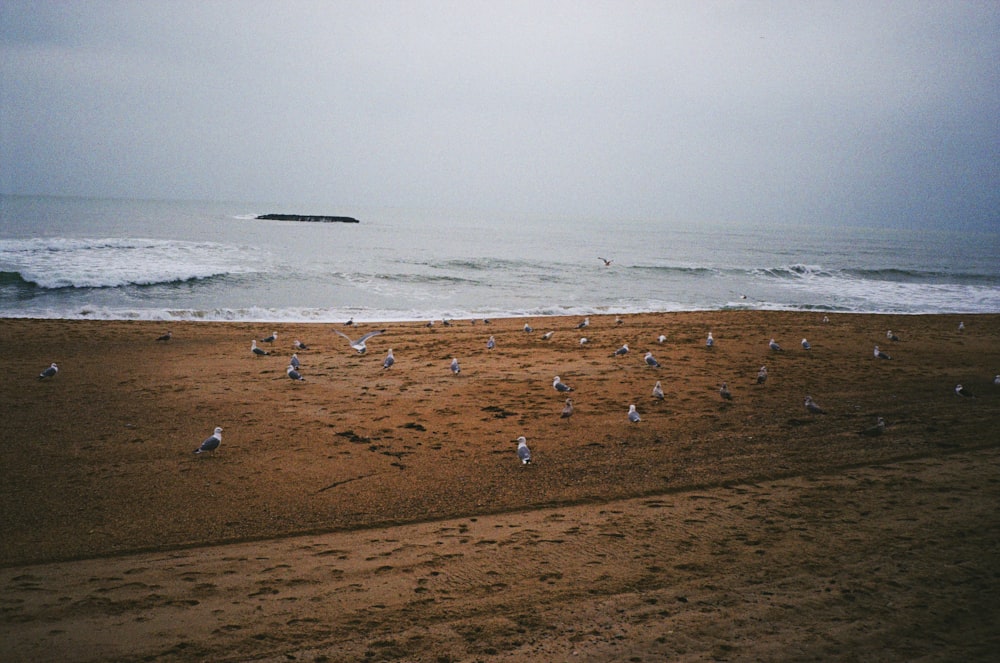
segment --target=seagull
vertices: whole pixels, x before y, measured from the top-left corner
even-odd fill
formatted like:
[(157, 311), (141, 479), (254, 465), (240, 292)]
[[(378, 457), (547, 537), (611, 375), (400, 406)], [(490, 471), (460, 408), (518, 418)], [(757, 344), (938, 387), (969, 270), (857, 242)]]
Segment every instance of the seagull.
[(763, 384), (767, 379), (768, 375), (767, 371), (766, 366), (762, 366), (759, 370), (757, 375), (756, 382), (758, 384)]
[(623, 324), (623, 318), (622, 320), (621, 316), (616, 316), (615, 323), (616, 325), (620, 325)]
[(661, 334), (657, 339), (660, 344), (664, 343), (666, 339), (666, 336)]
[(566, 418), (570, 417), (573, 413), (573, 409), (572, 400), (568, 398), (564, 407), (561, 414), (561, 418)]
[(443, 319), (442, 322), (443, 325), (447, 327), (450, 327), (451, 325), (452, 324), (450, 319)]
[(157, 338), (156, 337), (156, 341), (165, 342), (171, 340), (172, 336), (172, 332), (168, 330), (162, 335)]
[(220, 427), (215, 427), (213, 435), (204, 440), (199, 447), (195, 449), (194, 453), (198, 454), (209, 451), (213, 451), (217, 449), (221, 443), (222, 439), (222, 433), (223, 429)]
[(582, 329), (588, 327), (590, 323), (590, 321), (589, 317), (585, 317), (584, 320), (579, 323), (576, 327), (578, 329)]
[(554, 333), (554, 331), (550, 331), (542, 335), (541, 339), (546, 341), (551, 339)]
[(490, 350), (494, 349), (496, 344), (494, 336), (491, 335), (488, 340), (486, 346), (488, 350)]
[(1000, 385), (1000, 374), (997, 374), (994, 378), (993, 383), (996, 385)]
[(579, 343), (581, 346), (585, 345), (590, 342), (588, 341), (590, 340), (585, 337), (581, 337)]
[(651, 352), (648, 351), (645, 355), (644, 359), (646, 364), (651, 367), (660, 367), (660, 365), (657, 361), (653, 356)]
[(875, 345), (874, 348), (874, 354), (873, 352), (875, 358), (880, 359), (890, 360), (892, 358), (888, 354), (880, 350), (878, 345)]
[(296, 340), (293, 341), (293, 347), (298, 350), (308, 350), (308, 347), (300, 341), (296, 339)]
[(829, 320), (829, 316), (825, 315), (823, 316), (822, 322), (825, 324), (829, 323), (830, 319)]
[(598, 256), (599, 259), (603, 261), (603, 262), (606, 267), (610, 266), (613, 262), (613, 260), (612, 259), (608, 259)]
[(776, 351), (781, 351), (782, 349), (778, 343), (776, 343), (775, 339), (771, 338), (769, 342), (769, 346), (771, 350)]
[(728, 400), (732, 400), (732, 395), (730, 391), (726, 382), (723, 382), (719, 390), (720, 395), (723, 399)]
[(562, 393), (570, 392), (574, 389), (562, 382), (559, 376), (555, 376), (553, 382), (553, 388)]
[(434, 322), (433, 320), (429, 320), (426, 324), (425, 326), (428, 328), (433, 328), (434, 326)]
[(870, 436), (879, 436), (885, 431), (886, 425), (883, 417), (879, 416), (877, 419), (877, 423), (873, 426), (859, 431), (859, 435)]
[(612, 356), (621, 356), (628, 353), (629, 349), (627, 344), (623, 344), (623, 346), (615, 351)]
[(256, 356), (265, 356), (270, 354), (270, 353), (256, 346), (257, 340), (252, 340), (251, 351)]
[(268, 343), (272, 343), (277, 340), (277, 336), (278, 336), (276, 331), (273, 331), (271, 335), (260, 340), (263, 342)]
[(526, 465), (531, 463), (531, 452), (527, 445), (526, 439), (524, 436), (520, 436), (516, 440), (518, 444), (517, 451), (518, 458), (521, 460), (522, 464)]
[(636, 406), (633, 404), (631, 404), (627, 415), (630, 422), (635, 423), (640, 422), (641, 418), (636, 410)]
[(664, 393), (662, 389), (661, 382), (657, 381), (654, 386), (652, 392), (653, 397), (662, 400), (664, 399)]
[(300, 366), (300, 361), (297, 356), (297, 354), (293, 353), (290, 360), (290, 364), (293, 368), (298, 369)]
[(959, 383), (955, 388), (956, 395), (963, 397), (969, 398), (973, 398), (975, 397), (969, 390), (965, 388)]
[(286, 370), (286, 373), (290, 379), (297, 381), (305, 381), (305, 379), (296, 369), (294, 365), (290, 364), (289, 365)]
[(354, 324), (353, 318), (351, 318), (343, 324), (346, 326), (353, 326)]
[(460, 372), (460, 366), (456, 357), (451, 360), (450, 368), (452, 372), (457, 376)]
[(898, 341), (900, 340), (898, 336), (891, 331), (893, 330), (888, 330), (886, 333), (886, 338), (891, 341)]
[(810, 412), (816, 414), (825, 414), (825, 411), (819, 406), (815, 403), (811, 397), (807, 395), (804, 402), (805, 408)]
[(38, 377), (39, 380), (54, 377), (58, 371), (57, 363), (53, 363), (41, 372)]
[(530, 333), (534, 331), (532, 327), (527, 323), (526, 322), (523, 328), (524, 332), (529, 333)]
[(811, 349), (811, 345), (808, 341), (807, 339), (803, 338), (801, 342), (803, 349), (807, 351)]
[(366, 341), (374, 336), (382, 334), (386, 332), (386, 329), (382, 329), (366, 333), (357, 340), (353, 340), (345, 334), (336, 329), (334, 332), (348, 340), (350, 346), (360, 354), (364, 354), (367, 350)]
[(958, 327), (958, 331), (964, 331), (965, 325), (964, 327), (964, 322), (960, 322)]
[(713, 336), (711, 332), (709, 332), (706, 341), (706, 347), (711, 349), (714, 345), (714, 340)]
[(390, 348), (385, 359), (383, 363), (383, 369), (388, 369), (393, 365), (395, 361), (392, 348)]

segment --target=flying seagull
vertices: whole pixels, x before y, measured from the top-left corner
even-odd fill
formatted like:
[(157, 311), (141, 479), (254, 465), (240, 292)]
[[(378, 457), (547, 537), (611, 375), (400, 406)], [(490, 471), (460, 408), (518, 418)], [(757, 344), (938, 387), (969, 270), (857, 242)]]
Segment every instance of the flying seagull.
[(880, 359), (891, 360), (891, 356), (884, 352), (880, 350), (878, 345), (875, 345), (873, 354), (875, 358)]
[(730, 391), (726, 382), (723, 382), (719, 390), (720, 395), (723, 399), (728, 400), (732, 400), (732, 395)]
[(568, 398), (564, 407), (561, 414), (561, 418), (566, 418), (570, 417), (573, 413), (573, 409), (572, 400)]
[(706, 341), (706, 347), (711, 349), (714, 345), (714, 339), (712, 333), (713, 332), (709, 332)]
[(589, 317), (585, 317), (584, 320), (579, 323), (576, 327), (577, 329), (581, 329), (585, 328), (590, 325), (590, 321)]
[(553, 388), (562, 393), (570, 392), (574, 390), (570, 387), (562, 382), (559, 376), (555, 376), (553, 382)]
[(803, 349), (807, 351), (811, 349), (811, 345), (808, 341), (807, 339), (803, 338), (801, 342)]
[(885, 431), (886, 425), (884, 418), (880, 416), (877, 419), (877, 423), (873, 426), (859, 431), (859, 435), (868, 436), (872, 437), (881, 435)]
[(45, 368), (39, 375), (38, 378), (39, 380), (53, 377), (57, 374), (58, 368), (56, 363), (52, 363), (49, 367)]
[(623, 344), (623, 346), (618, 349), (614, 352), (612, 356), (621, 356), (628, 353), (629, 349), (627, 344)]
[(766, 366), (762, 366), (759, 370), (757, 375), (756, 382), (758, 384), (763, 384), (767, 379), (768, 375), (767, 371)]
[(300, 361), (297, 356), (297, 354), (293, 353), (290, 360), (290, 364), (293, 368), (298, 369), (300, 366)]
[(345, 334), (335, 329), (334, 332), (348, 340), (350, 346), (360, 354), (364, 354), (367, 350), (366, 341), (374, 336), (382, 334), (387, 331), (384, 329), (378, 330), (366, 333), (357, 340), (353, 340)]
[(452, 358), (450, 365), (451, 371), (457, 376), (460, 372), (460, 366), (457, 358)]
[(286, 370), (286, 372), (289, 378), (296, 381), (305, 381), (305, 379), (296, 369), (294, 365), (290, 364), (289, 365)]
[(270, 353), (258, 347), (257, 346), (257, 341), (252, 339), (251, 352), (256, 356), (265, 356)]
[(965, 388), (959, 383), (955, 388), (956, 395), (963, 397), (969, 398), (973, 398), (975, 397), (969, 390)]
[(633, 404), (631, 404), (627, 415), (630, 422), (635, 423), (640, 422), (641, 418), (636, 410), (636, 406)]
[(168, 330), (162, 335), (157, 338), (156, 337), (156, 341), (165, 342), (171, 340), (172, 336), (172, 332)]
[(606, 267), (610, 266), (613, 262), (613, 260), (612, 259), (608, 259), (598, 256), (599, 259), (603, 261), (603, 262)]
[(776, 342), (774, 338), (771, 338), (769, 342), (769, 348), (774, 351), (781, 351), (782, 349), (778, 343)]
[(204, 452), (213, 451), (217, 449), (221, 443), (222, 439), (222, 433), (223, 429), (220, 427), (215, 427), (213, 435), (204, 440), (199, 447), (195, 449), (194, 453), (199, 454)]
[(260, 340), (263, 342), (268, 343), (272, 343), (277, 340), (277, 336), (278, 336), (276, 331), (273, 331), (271, 335)]
[(662, 400), (664, 399), (664, 393), (662, 389), (661, 382), (657, 381), (654, 386), (652, 392), (653, 397)]
[(651, 352), (647, 352), (644, 358), (646, 365), (657, 368), (661, 366), (653, 356)]
[(517, 453), (518, 457), (524, 465), (531, 463), (531, 452), (527, 445), (526, 438), (523, 436), (519, 436), (516, 441), (518, 442)]
[(825, 412), (819, 405), (815, 403), (811, 397), (807, 395), (805, 398), (804, 405), (807, 410), (812, 413), (817, 414), (825, 414)]
[(393, 365), (395, 361), (392, 348), (390, 348), (385, 359), (383, 363), (383, 369), (388, 369)]

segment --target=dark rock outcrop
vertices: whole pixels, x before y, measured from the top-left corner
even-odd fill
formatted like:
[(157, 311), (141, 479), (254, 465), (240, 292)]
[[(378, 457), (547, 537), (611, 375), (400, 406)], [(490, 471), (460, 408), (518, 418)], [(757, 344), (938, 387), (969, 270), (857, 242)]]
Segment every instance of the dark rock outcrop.
[(274, 213), (257, 215), (256, 219), (263, 220), (297, 221), (306, 222), (322, 222), (359, 223), (358, 219), (352, 217), (342, 216), (308, 215), (292, 214)]

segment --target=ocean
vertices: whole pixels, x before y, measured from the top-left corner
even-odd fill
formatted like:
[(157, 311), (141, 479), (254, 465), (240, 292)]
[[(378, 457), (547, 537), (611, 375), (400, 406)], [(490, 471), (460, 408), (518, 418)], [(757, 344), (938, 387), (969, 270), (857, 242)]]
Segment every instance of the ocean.
[[(823, 229), (807, 226), (744, 227), (642, 219), (550, 219), (469, 212), (372, 208), (329, 209), (285, 204), (150, 201), (0, 196), (0, 317), (103, 319), (358, 322), (743, 309), (916, 314), (1000, 312), (1000, 232), (903, 231), (845, 226)], [(256, 215), (273, 212), (354, 216), (360, 224), (256, 220)]]

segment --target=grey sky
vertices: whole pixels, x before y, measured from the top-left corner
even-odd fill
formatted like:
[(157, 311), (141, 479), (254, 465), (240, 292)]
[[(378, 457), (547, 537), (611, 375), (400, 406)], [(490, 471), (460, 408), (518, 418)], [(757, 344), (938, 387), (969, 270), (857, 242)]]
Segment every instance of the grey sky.
[(672, 221), (845, 223), (895, 226), (1000, 227), (1000, 2), (470, 2), (48, 2), (5, 0), (0, 9), (0, 192), (284, 202), (306, 212), (330, 213), (355, 205), (509, 210), (518, 215), (620, 217)]

